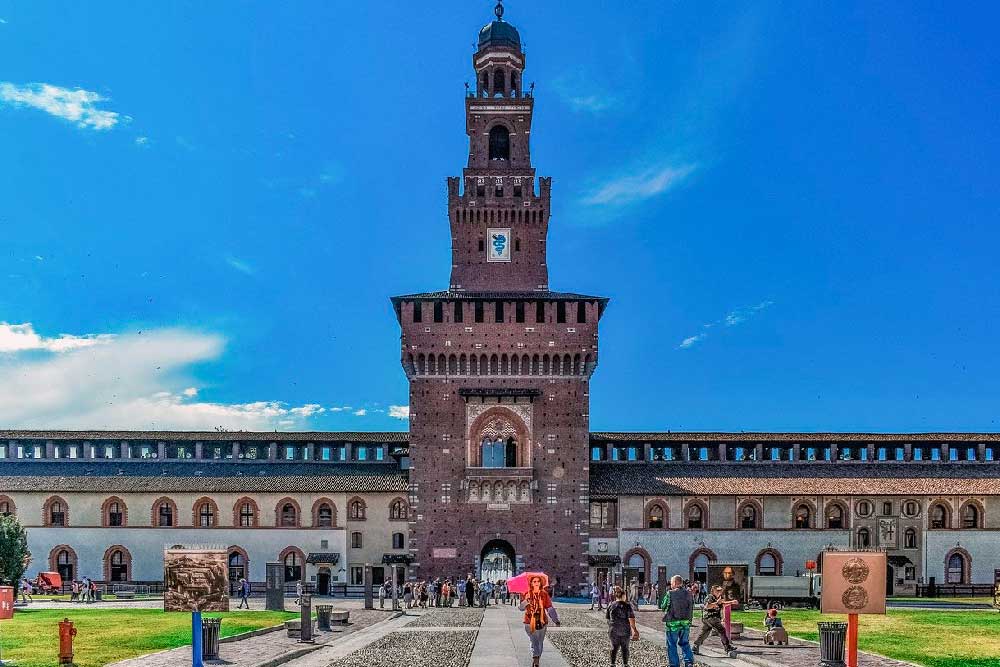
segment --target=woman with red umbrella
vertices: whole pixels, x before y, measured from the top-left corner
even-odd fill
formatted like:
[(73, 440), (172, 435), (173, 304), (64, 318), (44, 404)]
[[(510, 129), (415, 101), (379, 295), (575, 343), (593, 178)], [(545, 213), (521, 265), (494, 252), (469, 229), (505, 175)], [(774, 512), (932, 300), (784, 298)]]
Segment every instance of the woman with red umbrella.
[(525, 630), (530, 640), (532, 653), (532, 667), (538, 667), (543, 648), (547, 625), (550, 619), (558, 628), (560, 624), (557, 612), (553, 606), (550, 594), (544, 589), (548, 578), (540, 574), (531, 574), (528, 581), (528, 591), (523, 595), (519, 609), (525, 613), (523, 619)]

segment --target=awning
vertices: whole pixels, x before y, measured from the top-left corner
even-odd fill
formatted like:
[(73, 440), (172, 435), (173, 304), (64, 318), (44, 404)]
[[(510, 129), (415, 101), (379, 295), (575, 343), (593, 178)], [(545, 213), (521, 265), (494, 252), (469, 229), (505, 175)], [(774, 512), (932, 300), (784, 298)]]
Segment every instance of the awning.
[(306, 563), (311, 564), (336, 565), (339, 561), (340, 555), (339, 553), (325, 553), (322, 552), (318, 553), (309, 553), (306, 560)]
[(405, 554), (390, 554), (388, 553), (383, 555), (382, 563), (392, 565), (399, 564), (408, 565), (412, 563), (414, 559), (413, 555)]
[(597, 555), (588, 555), (589, 566), (611, 567), (619, 565), (621, 562), (621, 556), (609, 554), (601, 554)]
[(908, 557), (899, 555), (889, 555), (887, 558), (889, 564), (895, 567), (903, 567), (907, 565), (913, 565), (913, 563)]

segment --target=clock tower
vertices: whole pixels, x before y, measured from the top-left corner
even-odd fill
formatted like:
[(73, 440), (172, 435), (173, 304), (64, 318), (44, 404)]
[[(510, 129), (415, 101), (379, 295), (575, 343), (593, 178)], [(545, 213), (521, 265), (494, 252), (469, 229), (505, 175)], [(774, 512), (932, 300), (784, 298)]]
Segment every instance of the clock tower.
[(536, 178), (529, 151), (535, 97), (522, 78), (526, 63), (518, 31), (504, 19), (504, 7), (498, 2), (495, 19), (481, 29), (472, 62), (476, 84), (468, 87), (464, 108), (470, 155), (462, 176), (447, 179), (448, 209), (452, 239), (451, 280), (447, 290), (393, 297), (393, 303), (401, 328), (401, 363), (410, 383), (410, 533), (411, 575), (419, 579), (474, 576), (496, 581), (530, 568), (548, 572), (561, 592), (578, 592), (587, 579), (589, 422), (589, 382), (598, 361), (598, 323), (608, 302), (605, 298), (549, 290), (546, 255), (552, 179)]

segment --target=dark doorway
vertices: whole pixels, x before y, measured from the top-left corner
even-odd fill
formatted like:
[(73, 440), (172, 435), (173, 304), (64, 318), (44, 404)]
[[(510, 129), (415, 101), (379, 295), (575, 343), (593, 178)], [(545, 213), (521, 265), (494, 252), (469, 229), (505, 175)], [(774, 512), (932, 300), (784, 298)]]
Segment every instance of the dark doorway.
[(513, 546), (505, 540), (499, 539), (489, 540), (482, 550), (480, 561), (480, 579), (494, 582), (508, 579), (514, 576), (515, 552)]
[(317, 576), (317, 594), (323, 596), (328, 596), (330, 593), (330, 586), (331, 574), (329, 568), (319, 568)]
[(886, 596), (894, 596), (895, 571), (892, 565), (887, 564), (886, 577)]
[(384, 567), (380, 566), (372, 566), (372, 582), (373, 586), (381, 586), (385, 581), (385, 571)]

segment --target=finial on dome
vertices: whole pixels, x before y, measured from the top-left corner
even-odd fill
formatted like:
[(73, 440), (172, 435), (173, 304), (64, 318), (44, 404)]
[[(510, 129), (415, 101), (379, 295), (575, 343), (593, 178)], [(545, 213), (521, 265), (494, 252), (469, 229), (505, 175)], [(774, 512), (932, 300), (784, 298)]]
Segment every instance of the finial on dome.
[(503, 20), (504, 8), (502, 4), (503, 0), (497, 0), (497, 4), (494, 10), (494, 12), (499, 20)]

